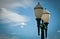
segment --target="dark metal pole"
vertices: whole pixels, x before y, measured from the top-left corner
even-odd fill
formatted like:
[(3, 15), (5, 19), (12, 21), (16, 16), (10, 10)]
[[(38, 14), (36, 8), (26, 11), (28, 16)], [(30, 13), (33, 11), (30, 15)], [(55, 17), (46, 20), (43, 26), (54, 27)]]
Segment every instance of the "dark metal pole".
[(45, 29), (45, 33), (47, 39), (47, 32), (48, 28), (47, 30), (48, 26), (48, 22), (46, 22), (44, 23), (46, 28)]
[(44, 28), (42, 26), (41, 31), (41, 39), (44, 39)]
[(47, 29), (45, 29), (45, 34), (47, 39)]
[(42, 24), (44, 24), (42, 19), (42, 23), (41, 32), (41, 39), (44, 39), (44, 25)]
[(36, 18), (38, 30), (38, 35), (40, 35), (40, 24), (41, 18)]

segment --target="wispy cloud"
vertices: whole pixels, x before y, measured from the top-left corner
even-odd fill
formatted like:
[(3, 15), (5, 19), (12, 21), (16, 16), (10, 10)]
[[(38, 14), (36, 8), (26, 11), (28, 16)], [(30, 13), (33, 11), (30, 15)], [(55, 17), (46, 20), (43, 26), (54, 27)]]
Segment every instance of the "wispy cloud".
[[(29, 20), (28, 17), (21, 15), (18, 14), (14, 12), (12, 12), (9, 10), (14, 9), (19, 7), (28, 8), (26, 7), (31, 7), (32, 4), (33, 6), (33, 0), (0, 0), (0, 19), (1, 23), (9, 23), (9, 26), (14, 26), (21, 25), (21, 29), (25, 24), (26, 26), (26, 22)], [(14, 10), (12, 10), (12, 11), (13, 11)]]
[(12, 35), (16, 35), (16, 33), (11, 33)]
[[(10, 11), (4, 8), (3, 8), (1, 9), (0, 10), (0, 19), (1, 23), (9, 23), (11, 27), (12, 26), (22, 25), (26, 25), (26, 22), (30, 21), (28, 20), (30, 19), (26, 16), (21, 15)], [(27, 18), (28, 18), (28, 19), (27, 20)]]
[(11, 36), (11, 37), (4, 35), (0, 35), (0, 39), (19, 39), (15, 36)]
[(33, 6), (33, 0), (0, 0), (0, 8), (10, 8), (21, 7), (25, 8), (30, 7), (31, 7), (32, 4)]
[(56, 31), (60, 33), (60, 30)]

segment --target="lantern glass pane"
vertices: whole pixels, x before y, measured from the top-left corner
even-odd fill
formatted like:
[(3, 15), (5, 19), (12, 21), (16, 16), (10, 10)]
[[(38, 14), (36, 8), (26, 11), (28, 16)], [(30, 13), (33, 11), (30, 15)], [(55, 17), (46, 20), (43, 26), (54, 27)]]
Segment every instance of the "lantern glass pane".
[(48, 13), (44, 13), (42, 16), (42, 18), (44, 22), (48, 22), (50, 17), (50, 14)]
[(36, 18), (41, 18), (43, 10), (44, 9), (35, 9), (35, 14)]

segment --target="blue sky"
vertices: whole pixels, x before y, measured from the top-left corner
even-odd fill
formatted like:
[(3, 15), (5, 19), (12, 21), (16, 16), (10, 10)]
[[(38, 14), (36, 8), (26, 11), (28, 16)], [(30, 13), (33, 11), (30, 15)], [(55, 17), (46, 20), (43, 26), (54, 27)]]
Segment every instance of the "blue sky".
[[(34, 14), (34, 7), (36, 6), (38, 1), (36, 0), (0, 0), (0, 39), (40, 39), (40, 37), (38, 37), (37, 30), (37, 26), (35, 18), (36, 18)], [(50, 16), (51, 14), (48, 27), (48, 39), (60, 39), (60, 17), (59, 19), (60, 15), (60, 1), (58, 0), (40, 0), (40, 2), (43, 8), (48, 8), (46, 9), (50, 11)]]

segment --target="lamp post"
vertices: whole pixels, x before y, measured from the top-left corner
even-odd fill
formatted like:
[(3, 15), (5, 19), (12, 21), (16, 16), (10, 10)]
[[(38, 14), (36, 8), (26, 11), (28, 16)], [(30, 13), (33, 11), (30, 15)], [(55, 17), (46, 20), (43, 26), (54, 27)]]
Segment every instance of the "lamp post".
[[(50, 15), (48, 11), (46, 9), (42, 9), (44, 8), (40, 5), (39, 1), (38, 3), (34, 9), (36, 18), (38, 31), (38, 37), (40, 34), (40, 28), (41, 30), (41, 39), (44, 39), (44, 32), (45, 30), (45, 35), (47, 39), (47, 33), (48, 23)], [(42, 20), (42, 24), (41, 22)]]
[(42, 16), (43, 17), (41, 17), (44, 22), (43, 26), (44, 24), (44, 26), (46, 38), (47, 38), (47, 33), (48, 27), (48, 23), (50, 16), (49, 12), (50, 13), (46, 8), (43, 10)]
[(43, 8), (38, 1), (38, 5), (34, 8), (35, 12), (35, 13), (37, 24), (38, 31), (38, 35), (40, 35), (40, 23), (43, 10)]

